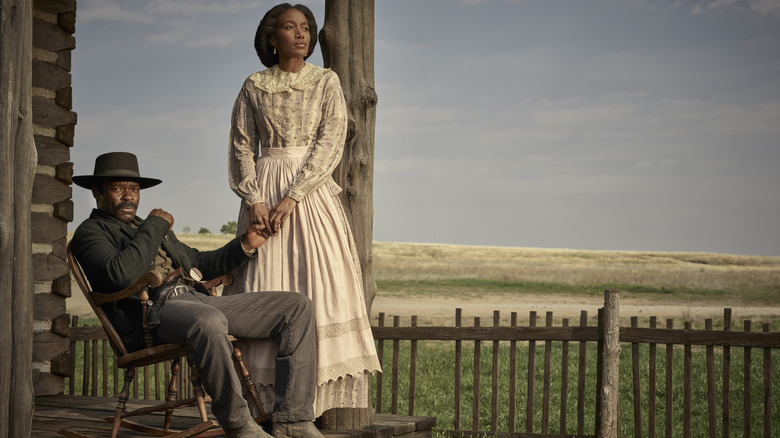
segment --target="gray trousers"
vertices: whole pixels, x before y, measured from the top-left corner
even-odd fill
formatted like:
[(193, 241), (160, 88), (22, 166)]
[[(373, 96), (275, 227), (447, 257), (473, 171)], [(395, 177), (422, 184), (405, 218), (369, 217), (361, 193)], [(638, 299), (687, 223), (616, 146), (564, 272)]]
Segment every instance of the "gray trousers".
[(252, 418), (242, 394), (242, 387), (232, 361), (232, 346), (227, 337), (229, 334), (245, 340), (274, 338), (278, 345), (275, 381), (275, 405), (272, 417), (274, 422), (289, 422), (314, 420), (313, 404), (315, 393), (315, 357), (314, 320), (312, 302), (300, 293), (280, 292), (249, 293), (227, 296), (208, 296), (193, 291), (173, 297), (163, 306), (160, 316), (160, 325), (153, 331), (156, 343), (171, 343), (185, 346), (200, 373), (203, 385), (212, 398), (212, 412), (225, 429), (240, 427)]

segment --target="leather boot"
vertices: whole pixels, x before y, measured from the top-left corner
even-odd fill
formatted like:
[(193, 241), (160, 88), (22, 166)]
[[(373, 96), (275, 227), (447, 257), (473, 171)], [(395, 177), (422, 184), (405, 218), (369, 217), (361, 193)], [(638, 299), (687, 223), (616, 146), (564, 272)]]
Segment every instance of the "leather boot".
[(324, 438), (324, 437), (315, 426), (312, 421), (301, 421), (299, 422), (274, 422), (272, 430), (272, 434), (274, 438)]

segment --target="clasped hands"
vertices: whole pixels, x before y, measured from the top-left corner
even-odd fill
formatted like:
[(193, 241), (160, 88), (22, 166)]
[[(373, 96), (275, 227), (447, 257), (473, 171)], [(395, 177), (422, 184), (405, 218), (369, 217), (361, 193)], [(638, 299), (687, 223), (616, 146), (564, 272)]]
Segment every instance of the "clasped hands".
[(277, 235), (298, 204), (299, 203), (295, 200), (286, 196), (270, 210), (264, 203), (257, 203), (250, 206), (250, 225), (242, 241), (247, 247), (256, 248), (263, 244), (269, 238)]
[[(242, 238), (242, 246), (245, 251), (250, 251), (259, 247), (263, 244), (271, 237), (276, 235), (297, 204), (297, 201), (285, 197), (285, 199), (272, 209), (270, 218), (269, 219), (268, 209), (262, 204), (256, 204), (252, 207), (259, 206), (265, 208), (266, 214), (264, 223), (255, 223), (254, 214), (252, 217), (252, 223)], [(165, 219), (169, 224), (169, 231), (173, 229), (174, 219), (170, 213), (162, 209), (157, 208), (150, 211), (149, 217), (156, 216)], [(269, 225), (273, 223), (277, 226), (273, 228)], [(284, 208), (276, 208), (283, 205), (284, 203)], [(285, 202), (287, 200), (292, 202)]]
[(298, 201), (286, 196), (270, 209), (263, 203), (256, 203), (250, 206), (250, 223), (260, 231), (266, 232), (269, 236), (276, 236), (287, 221), (297, 205)]

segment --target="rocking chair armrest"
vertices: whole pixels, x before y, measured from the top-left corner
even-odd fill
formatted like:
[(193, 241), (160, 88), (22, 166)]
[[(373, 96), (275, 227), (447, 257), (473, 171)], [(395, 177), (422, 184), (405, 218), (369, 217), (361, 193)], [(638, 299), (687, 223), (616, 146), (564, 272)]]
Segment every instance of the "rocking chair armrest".
[(162, 284), (163, 278), (159, 272), (152, 270), (146, 273), (138, 280), (130, 286), (121, 291), (109, 294), (92, 293), (91, 296), (97, 306), (105, 303), (118, 301), (133, 295), (147, 287), (156, 287)]

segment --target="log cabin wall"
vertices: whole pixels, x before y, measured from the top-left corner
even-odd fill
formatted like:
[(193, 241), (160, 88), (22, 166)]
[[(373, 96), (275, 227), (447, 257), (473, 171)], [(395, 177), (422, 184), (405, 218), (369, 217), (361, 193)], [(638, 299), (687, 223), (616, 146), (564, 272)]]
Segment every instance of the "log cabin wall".
[(72, 374), (67, 356), (69, 341), (69, 316), (66, 312), (66, 298), (71, 295), (71, 285), (66, 259), (67, 224), (73, 220), (72, 183), (73, 165), (70, 161), (70, 149), (74, 144), (74, 130), (77, 118), (72, 109), (71, 68), (71, 53), (75, 46), (76, 0), (33, 0), (33, 23), (32, 98), (34, 134), (38, 160), (32, 195), (32, 241), (35, 289), (34, 301), (33, 376), (35, 396), (61, 394), (65, 388), (64, 377)]

